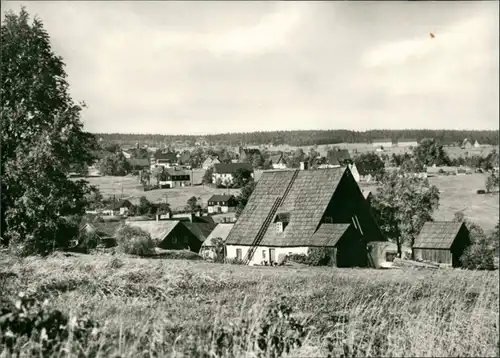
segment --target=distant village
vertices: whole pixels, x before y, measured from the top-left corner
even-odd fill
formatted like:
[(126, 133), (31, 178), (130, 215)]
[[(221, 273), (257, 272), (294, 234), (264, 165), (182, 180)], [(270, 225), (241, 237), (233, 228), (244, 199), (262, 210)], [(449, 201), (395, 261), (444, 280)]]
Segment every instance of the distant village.
[[(272, 147), (252, 148), (241, 145), (233, 149), (225, 147), (217, 149), (203, 147), (203, 141), (193, 150), (175, 151), (170, 146), (162, 149), (146, 146), (115, 146), (99, 154), (99, 160), (87, 169), (86, 176), (101, 176), (107, 169), (106, 164), (115, 160), (124, 163), (114, 165), (127, 167), (123, 175), (135, 175), (146, 191), (158, 189), (187, 190), (200, 185), (221, 189), (242, 189), (250, 183), (258, 183), (242, 205), (240, 196), (226, 192), (212, 195), (203, 207), (194, 196), (184, 212), (175, 212), (162, 202), (144, 204), (138, 197), (108, 199), (106, 207), (88, 210), (86, 214), (99, 216), (99, 220), (86, 223), (82, 229), (88, 234), (96, 235), (103, 242), (113, 242), (118, 227), (124, 224), (144, 230), (164, 250), (189, 250), (203, 255), (209, 259), (221, 254), (215, 242), (223, 242), (225, 259), (252, 265), (281, 263), (284, 257), (306, 254), (311, 247), (327, 247), (333, 250), (333, 262), (340, 267), (363, 266), (382, 267), (391, 255), (396, 255), (396, 247), (384, 237), (370, 210), (372, 191), (362, 189), (358, 184), (377, 180), (371, 164), (357, 161), (359, 156), (356, 149), (352, 151), (334, 146), (323, 148), (323, 153), (313, 146), (306, 154), (302, 149), (274, 151)], [(413, 248), (418, 259), (457, 267), (460, 255), (470, 243), (466, 226), (453, 222), (430, 222), (425, 224)], [(380, 158), (387, 172), (398, 171), (397, 158), (403, 160), (420, 144), (415, 140), (407, 139), (394, 143), (390, 140), (377, 140), (370, 144), (368, 154)], [(409, 171), (422, 179), (434, 175), (465, 175), (483, 171), (480, 166), (431, 166)], [(464, 139), (460, 149), (465, 150), (482, 147), (479, 143)], [(366, 255), (371, 244), (375, 245), (372, 254)], [(217, 214), (234, 214), (217, 219)], [(498, 165), (486, 169), (498, 172)], [(137, 210), (144, 205), (148, 205), (147, 210)], [(240, 204), (242, 210), (234, 216)]]

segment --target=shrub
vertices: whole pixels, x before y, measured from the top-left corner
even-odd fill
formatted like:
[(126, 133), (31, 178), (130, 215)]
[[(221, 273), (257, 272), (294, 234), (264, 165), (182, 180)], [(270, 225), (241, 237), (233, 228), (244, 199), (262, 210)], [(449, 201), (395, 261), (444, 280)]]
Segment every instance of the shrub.
[(480, 238), (469, 247), (465, 250), (464, 254), (460, 258), (461, 263), (464, 268), (475, 270), (491, 270), (495, 269), (494, 264), (495, 250), (489, 244), (486, 238)]
[(155, 247), (154, 243), (149, 234), (140, 228), (124, 225), (119, 229), (117, 233), (118, 245), (119, 250), (124, 253), (129, 254), (142, 256), (151, 255), (155, 254)]
[(243, 260), (242, 259), (234, 258), (228, 258), (227, 260), (226, 258), (226, 263), (231, 264), (239, 265), (243, 265), (245, 264)]
[(295, 254), (289, 255), (287, 259), (295, 262), (312, 266), (328, 266), (332, 265), (331, 257), (332, 249), (327, 248), (323, 247), (310, 247), (307, 255), (303, 254)]

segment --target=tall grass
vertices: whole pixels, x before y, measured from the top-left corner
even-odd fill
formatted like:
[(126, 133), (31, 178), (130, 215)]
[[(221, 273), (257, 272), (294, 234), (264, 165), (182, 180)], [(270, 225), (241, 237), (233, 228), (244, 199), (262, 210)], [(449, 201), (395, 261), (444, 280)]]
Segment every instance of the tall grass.
[[(79, 351), (81, 356), (116, 356), (126, 357), (149, 356), (203, 357), (216, 356), (332, 356), (336, 357), (385, 356), (442, 356), (498, 356), (499, 272), (477, 272), (452, 270), (422, 271), (310, 268), (298, 269), (265, 267), (261, 268), (176, 260), (152, 260), (131, 258), (124, 256), (82, 256), (75, 257), (53, 256), (46, 259), (35, 258), (4, 262), (0, 279), (0, 302), (13, 297), (19, 291), (43, 297), (49, 295), (52, 307), (73, 316), (87, 316), (100, 324), (100, 333), (82, 344), (70, 338), (64, 343), (64, 349), (73, 353)], [(28, 343), (15, 349), (23, 356), (30, 356)], [(285, 346), (293, 349), (286, 354)]]

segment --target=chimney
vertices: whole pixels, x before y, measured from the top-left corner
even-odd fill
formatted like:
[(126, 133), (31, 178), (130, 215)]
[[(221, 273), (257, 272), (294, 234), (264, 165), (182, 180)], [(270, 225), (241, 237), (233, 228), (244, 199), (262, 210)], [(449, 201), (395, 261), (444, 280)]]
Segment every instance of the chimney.
[(300, 170), (308, 170), (308, 162), (300, 162)]

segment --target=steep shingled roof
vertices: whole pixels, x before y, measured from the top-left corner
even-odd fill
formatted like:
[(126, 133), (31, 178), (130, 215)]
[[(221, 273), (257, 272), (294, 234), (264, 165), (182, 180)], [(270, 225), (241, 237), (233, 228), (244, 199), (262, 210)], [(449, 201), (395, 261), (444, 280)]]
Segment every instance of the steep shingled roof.
[(294, 179), (295, 170), (264, 171), (245, 208), (235, 224), (228, 237), (226, 244), (233, 245), (251, 245), (259, 230), (262, 226), (276, 199), (283, 196), (288, 186), (290, 186), (290, 190), (279, 208), (277, 213), (290, 213), (290, 221), (283, 232), (276, 232), (271, 224), (259, 245), (266, 246), (303, 246), (308, 243), (315, 232), (328, 205), (342, 177), (347, 170), (346, 168), (332, 168), (306, 171), (298, 171), (296, 178)]
[(180, 223), (176, 220), (164, 220), (158, 221), (150, 220), (148, 221), (127, 221), (126, 224), (132, 227), (137, 227), (149, 233), (152, 239), (160, 241), (164, 240), (167, 235)]
[(215, 194), (210, 197), (207, 202), (227, 202), (233, 198), (234, 198), (234, 195), (220, 195)]
[(438, 249), (450, 249), (461, 228), (465, 225), (463, 222), (442, 222), (426, 222), (423, 227), (415, 241), (413, 248)]
[(216, 238), (220, 238), (224, 241), (226, 240), (230, 232), (234, 225), (234, 223), (219, 223), (206, 239), (203, 244), (203, 246), (208, 247), (212, 246), (213, 245), (212, 240)]

